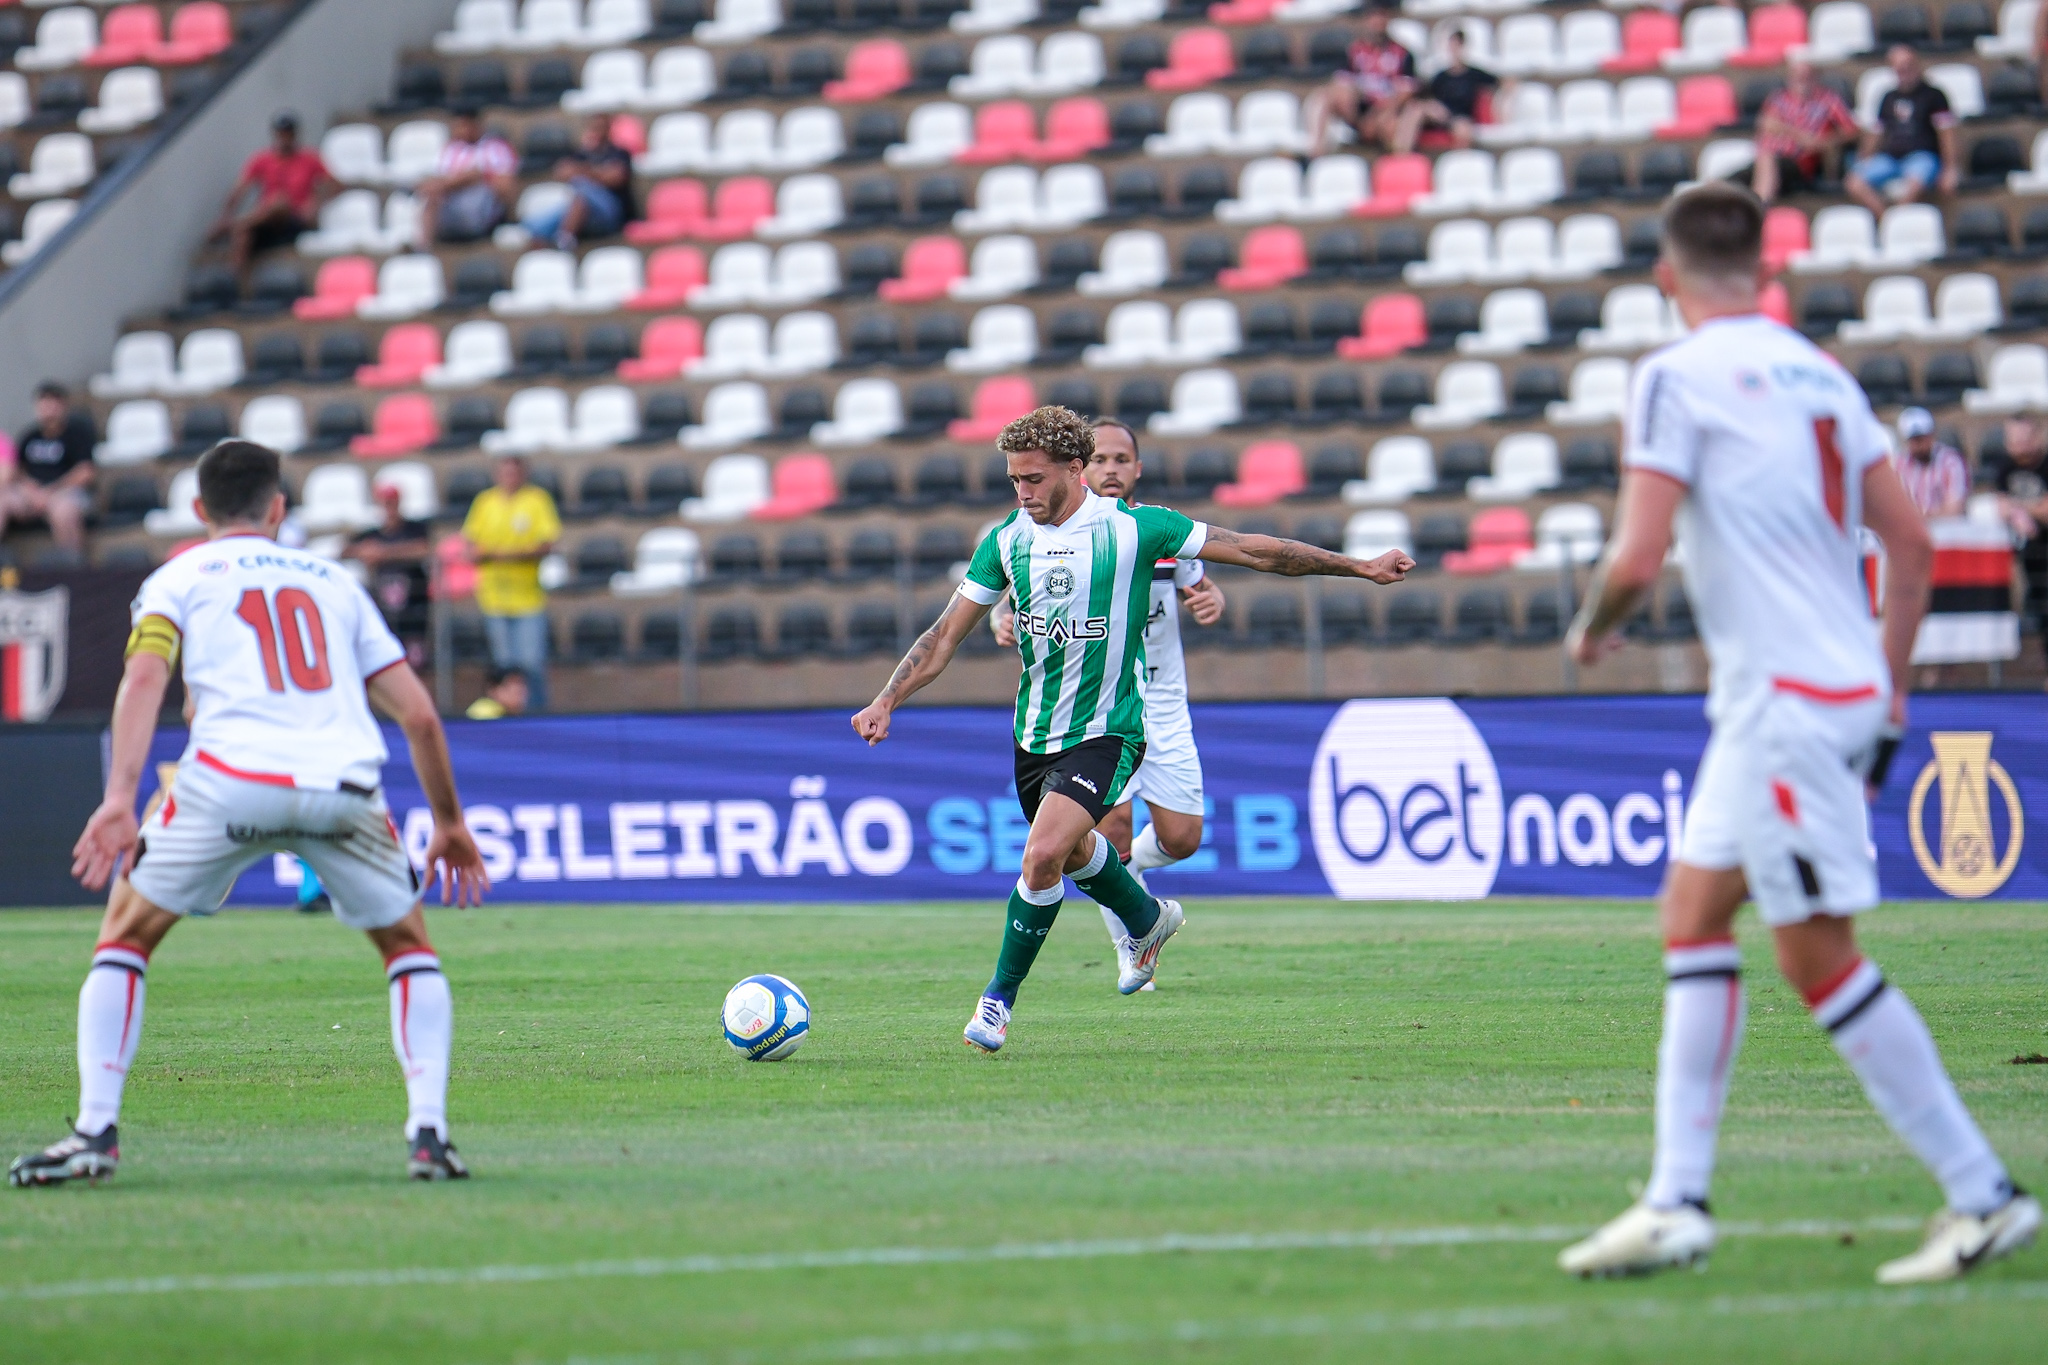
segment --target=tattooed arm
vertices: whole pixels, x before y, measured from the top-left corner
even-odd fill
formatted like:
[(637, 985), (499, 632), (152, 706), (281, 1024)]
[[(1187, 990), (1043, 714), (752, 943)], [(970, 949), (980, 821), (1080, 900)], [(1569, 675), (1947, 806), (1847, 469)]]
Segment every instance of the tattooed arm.
[(1297, 541), (1264, 535), (1242, 533), (1211, 525), (1198, 557), (1207, 562), (1237, 565), (1268, 573), (1290, 576), (1322, 576), (1363, 578), (1383, 585), (1400, 581), (1416, 562), (1401, 550), (1391, 550), (1371, 560), (1359, 560)]
[(851, 719), (856, 732), (872, 747), (888, 737), (892, 710), (937, 678), (950, 662), (958, 647), (986, 616), (990, 607), (974, 602), (956, 592), (937, 621), (919, 637), (875, 700)]

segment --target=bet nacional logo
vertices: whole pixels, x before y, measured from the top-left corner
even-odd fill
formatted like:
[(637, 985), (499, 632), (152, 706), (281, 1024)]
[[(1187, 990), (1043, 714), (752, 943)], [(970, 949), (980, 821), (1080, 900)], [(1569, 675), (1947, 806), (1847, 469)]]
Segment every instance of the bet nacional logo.
[(1351, 700), (1332, 718), (1318, 745), (1310, 780), (1310, 822), (1315, 851), (1333, 893), (1343, 899), (1475, 899), (1490, 893), (1501, 858), (1503, 822), (1502, 786), (1491, 751), (1473, 723), (1455, 703), (1446, 699)]
[[(1934, 757), (1919, 773), (1909, 797), (1908, 834), (1919, 867), (1936, 888), (1957, 899), (1975, 899), (1991, 895), (2006, 883), (2017, 865), (2023, 845), (2024, 811), (2015, 784), (2006, 770), (1991, 756), (1994, 734), (1987, 731), (1933, 733), (1930, 737)], [(1995, 790), (2002, 806), (2005, 847), (1999, 850), (1992, 797)], [(1935, 825), (1933, 844), (1929, 842), (1929, 822)]]

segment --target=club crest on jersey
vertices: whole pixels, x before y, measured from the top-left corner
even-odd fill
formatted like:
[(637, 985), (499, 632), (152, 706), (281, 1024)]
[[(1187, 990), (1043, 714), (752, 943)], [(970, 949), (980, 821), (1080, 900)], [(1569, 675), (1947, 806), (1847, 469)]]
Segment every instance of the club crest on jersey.
[(219, 559), (211, 559), (199, 565), (199, 572), (207, 574), (219, 574), (227, 571), (229, 565), (227, 561)]
[(1737, 371), (1734, 377), (1736, 386), (1740, 392), (1749, 397), (1760, 397), (1764, 395), (1768, 387), (1765, 377), (1753, 370), (1743, 369)]
[(1069, 597), (1075, 589), (1075, 580), (1071, 571), (1062, 565), (1053, 567), (1046, 580), (1046, 591), (1052, 597), (1062, 599)]
[(1026, 634), (1043, 639), (1056, 648), (1075, 642), (1086, 642), (1107, 640), (1109, 632), (1109, 617), (1090, 617), (1078, 623), (1070, 623), (1065, 616), (1025, 612), (1017, 614), (1017, 627)]

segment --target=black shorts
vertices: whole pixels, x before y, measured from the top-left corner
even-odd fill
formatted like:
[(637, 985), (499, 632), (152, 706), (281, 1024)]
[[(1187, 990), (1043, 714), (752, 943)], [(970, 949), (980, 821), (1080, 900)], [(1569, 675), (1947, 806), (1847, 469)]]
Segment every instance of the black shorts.
[(256, 224), (251, 232), (250, 247), (252, 254), (294, 245), (301, 234), (312, 229), (313, 226), (293, 212), (268, 217)]
[(1082, 805), (1097, 824), (1119, 803), (1130, 778), (1144, 758), (1145, 745), (1114, 736), (1100, 736), (1054, 754), (1034, 754), (1020, 747), (1014, 753), (1014, 768), (1019, 801), (1028, 819), (1035, 820), (1044, 795), (1054, 791)]

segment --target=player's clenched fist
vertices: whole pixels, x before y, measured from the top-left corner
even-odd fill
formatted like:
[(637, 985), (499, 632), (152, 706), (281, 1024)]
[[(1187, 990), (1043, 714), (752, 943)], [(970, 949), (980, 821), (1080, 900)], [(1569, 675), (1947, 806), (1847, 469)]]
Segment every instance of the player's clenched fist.
[(886, 739), (889, 733), (891, 713), (890, 709), (879, 704), (871, 704), (852, 717), (852, 725), (858, 735), (872, 747)]
[(1416, 561), (1408, 554), (1399, 550), (1391, 550), (1379, 556), (1364, 562), (1363, 576), (1376, 583), (1384, 585), (1404, 580), (1406, 574), (1415, 567)]

